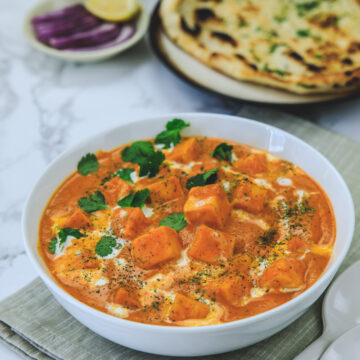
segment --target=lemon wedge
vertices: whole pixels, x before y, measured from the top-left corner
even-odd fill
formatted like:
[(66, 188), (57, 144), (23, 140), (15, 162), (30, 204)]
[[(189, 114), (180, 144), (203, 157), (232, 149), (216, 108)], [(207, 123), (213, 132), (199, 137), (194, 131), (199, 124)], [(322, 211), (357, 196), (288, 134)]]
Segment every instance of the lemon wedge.
[(124, 21), (130, 19), (137, 14), (140, 9), (140, 4), (138, 0), (89, 0), (85, 2), (86, 9), (94, 15), (102, 19), (109, 21)]

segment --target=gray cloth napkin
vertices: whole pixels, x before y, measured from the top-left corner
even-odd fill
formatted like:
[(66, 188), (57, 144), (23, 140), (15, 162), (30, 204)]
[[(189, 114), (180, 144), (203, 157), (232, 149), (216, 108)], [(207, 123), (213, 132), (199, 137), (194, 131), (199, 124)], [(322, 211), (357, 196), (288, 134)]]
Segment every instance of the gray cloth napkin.
[[(68, 314), (55, 300), (40, 280), (37, 279), (24, 288), (0, 303), (0, 339), (26, 359), (45, 360), (45, 359), (76, 360), (119, 359), (133, 360), (174, 359), (138, 352), (115, 344), (100, 337), (83, 326)], [(295, 117), (263, 108), (245, 107), (239, 115), (263, 121), (283, 129), (301, 138), (316, 148), (328, 158), (337, 168), (345, 179), (352, 193), (356, 208), (356, 227), (354, 240), (349, 253), (340, 269), (339, 273), (360, 257), (360, 144), (356, 143), (349, 139), (319, 127), (311, 123)], [(322, 330), (321, 311), (321, 298), (309, 308), (304, 315), (284, 330), (268, 339), (247, 348), (224, 354), (206, 357), (201, 357), (211, 360), (221, 359), (226, 360), (234, 359), (251, 360), (287, 360), (293, 358), (320, 335)]]

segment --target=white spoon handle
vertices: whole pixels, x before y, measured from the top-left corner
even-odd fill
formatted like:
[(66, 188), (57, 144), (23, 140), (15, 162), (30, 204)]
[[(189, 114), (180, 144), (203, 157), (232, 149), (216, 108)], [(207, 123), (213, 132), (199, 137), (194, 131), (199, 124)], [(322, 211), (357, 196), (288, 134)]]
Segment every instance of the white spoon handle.
[(302, 352), (297, 356), (293, 359), (296, 360), (318, 360), (329, 345), (331, 341), (323, 335), (321, 336), (315, 341), (311, 344)]

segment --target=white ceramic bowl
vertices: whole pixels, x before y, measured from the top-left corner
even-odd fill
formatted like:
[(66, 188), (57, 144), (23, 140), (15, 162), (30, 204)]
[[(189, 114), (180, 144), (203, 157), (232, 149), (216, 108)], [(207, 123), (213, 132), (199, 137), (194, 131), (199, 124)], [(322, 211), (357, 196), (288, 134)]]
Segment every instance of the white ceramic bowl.
[[(265, 124), (242, 118), (217, 114), (172, 114), (125, 124), (97, 135), (79, 144), (58, 157), (48, 168), (38, 181), (27, 201), (23, 217), (23, 229), (26, 251), (43, 281), (61, 305), (78, 320), (90, 329), (104, 337), (127, 347), (151, 353), (178, 356), (190, 356), (214, 354), (238, 349), (260, 341), (281, 330), (300, 316), (323, 292), (329, 284), (344, 258), (350, 246), (354, 229), (354, 208), (350, 193), (344, 181), (332, 164), (317, 151), (299, 139), (279, 129)], [(57, 285), (37, 251), (39, 221), (48, 200), (64, 178), (76, 169), (77, 162), (86, 152), (94, 152), (99, 149), (108, 150), (135, 140), (153, 137), (163, 129), (166, 123), (174, 117), (180, 117), (192, 124), (184, 131), (184, 135), (199, 135), (217, 137), (244, 143), (270, 151), (275, 155), (293, 162), (301, 167), (319, 183), (327, 193), (333, 205), (337, 224), (337, 235), (333, 255), (326, 270), (319, 280), (309, 289), (294, 299), (267, 312), (245, 319), (224, 324), (199, 327), (172, 327), (143, 324), (121, 319), (98, 311), (73, 298)]]
[(64, 60), (78, 62), (95, 62), (107, 59), (116, 55), (126, 50), (136, 44), (145, 34), (148, 28), (150, 17), (148, 12), (144, 6), (141, 7), (141, 11), (136, 19), (136, 31), (129, 39), (119, 44), (96, 50), (80, 50), (76, 51), (64, 50), (58, 50), (47, 45), (39, 41), (36, 37), (31, 21), (34, 16), (43, 14), (47, 12), (68, 6), (73, 4), (85, 2), (82, 0), (63, 0), (59, 1), (49, 0), (44, 0), (31, 9), (24, 20), (23, 30), (25, 37), (32, 46), (38, 50), (51, 56), (53, 56)]

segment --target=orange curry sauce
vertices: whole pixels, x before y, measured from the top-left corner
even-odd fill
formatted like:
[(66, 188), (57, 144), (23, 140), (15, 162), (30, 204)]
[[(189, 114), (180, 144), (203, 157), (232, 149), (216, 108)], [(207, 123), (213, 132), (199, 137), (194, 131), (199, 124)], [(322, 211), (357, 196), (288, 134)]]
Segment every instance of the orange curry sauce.
[[(162, 152), (166, 157), (155, 177), (139, 177), (139, 165), (121, 160), (123, 146), (108, 152), (97, 151), (98, 170), (85, 175), (75, 172), (64, 181), (51, 198), (41, 219), (39, 234), (39, 251), (59, 285), (77, 299), (99, 310), (122, 318), (145, 323), (181, 326), (198, 326), (228, 322), (252, 316), (273, 308), (295, 297), (311, 286), (322, 274), (331, 256), (336, 230), (335, 220), (331, 204), (323, 189), (299, 167), (263, 151), (238, 143), (226, 141), (232, 148), (230, 157), (223, 159), (211, 156), (215, 147), (224, 141), (216, 138), (194, 137), (183, 137), (178, 145)], [(104, 196), (105, 204), (101, 210), (89, 211), (80, 210), (79, 198), (89, 197), (99, 191)], [(150, 189), (144, 206), (120, 207), (118, 201), (142, 189)], [(216, 177), (210, 175), (203, 185), (190, 187), (187, 183), (190, 178), (213, 169)], [(123, 168), (131, 168), (135, 170), (126, 181), (114, 173)], [(170, 221), (170, 226), (159, 226), (160, 221), (173, 213), (177, 214), (177, 225)], [(60, 236), (60, 229), (78, 229), (74, 236)], [(108, 242), (98, 245), (104, 236)]]

